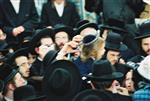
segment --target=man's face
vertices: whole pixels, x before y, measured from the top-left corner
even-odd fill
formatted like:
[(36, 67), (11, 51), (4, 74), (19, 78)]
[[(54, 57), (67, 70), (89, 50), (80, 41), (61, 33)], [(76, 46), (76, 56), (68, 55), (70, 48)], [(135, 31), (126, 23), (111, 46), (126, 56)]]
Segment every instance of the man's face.
[(50, 38), (42, 38), (41, 41), (41, 45), (46, 45), (44, 46), (50, 47), (53, 43), (53, 42), (52, 38), (48, 37)]
[(17, 65), (18, 67), (19, 65), (19, 71), (21, 75), (22, 73), (22, 76), (26, 78), (29, 77), (30, 73), (30, 68), (29, 63), (27, 57), (23, 56), (19, 56), (21, 57), (17, 57), (15, 60), (15, 61)]
[(65, 43), (69, 42), (69, 38), (67, 33), (65, 32), (58, 32), (57, 34), (56, 32), (55, 38), (55, 42), (57, 46), (61, 49), (63, 48), (61, 47), (63, 47)]
[(14, 82), (16, 87), (20, 87), (23, 86), (27, 84), (25, 80), (21, 75), (20, 73), (17, 73), (14, 78)]
[(143, 51), (148, 55), (150, 55), (150, 37), (146, 37), (148, 38), (143, 38), (142, 41), (142, 43), (141, 43)]
[(107, 60), (113, 65), (118, 62), (118, 60), (120, 57), (120, 52), (111, 50), (109, 50), (107, 54)]

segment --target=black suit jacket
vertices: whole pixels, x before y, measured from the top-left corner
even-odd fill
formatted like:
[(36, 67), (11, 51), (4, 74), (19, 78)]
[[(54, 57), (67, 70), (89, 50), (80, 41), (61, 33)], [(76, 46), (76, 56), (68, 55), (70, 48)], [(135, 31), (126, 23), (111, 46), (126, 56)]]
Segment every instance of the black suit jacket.
[(1, 12), (3, 16), (3, 30), (7, 35), (7, 40), (10, 41), (14, 41), (15, 39), (12, 34), (13, 27), (14, 28), (19, 26), (23, 26), (25, 28), (25, 32), (29, 32), (33, 31), (36, 25), (38, 19), (38, 15), (35, 7), (34, 2), (33, 0), (21, 0), (20, 4), (19, 13), (17, 14), (14, 9), (10, 1), (11, 0), (1, 0), (0, 2), (0, 6), (2, 11)]
[(74, 27), (76, 23), (80, 20), (80, 18), (74, 4), (70, 2), (66, 2), (66, 3), (62, 17), (59, 17), (59, 16), (54, 5), (50, 2), (47, 3), (43, 5), (43, 6), (41, 18), (42, 26), (44, 27), (51, 26), (53, 27), (57, 24), (62, 24), (72, 27)]
[(139, 16), (140, 14), (144, 9), (144, 5), (143, 0), (85, 0), (85, 9), (90, 12), (97, 12), (98, 15), (100, 13), (98, 12), (103, 12), (104, 20), (105, 21), (106, 21), (110, 18), (115, 18), (120, 19), (125, 21), (125, 23), (130, 24), (134, 23), (134, 18)]

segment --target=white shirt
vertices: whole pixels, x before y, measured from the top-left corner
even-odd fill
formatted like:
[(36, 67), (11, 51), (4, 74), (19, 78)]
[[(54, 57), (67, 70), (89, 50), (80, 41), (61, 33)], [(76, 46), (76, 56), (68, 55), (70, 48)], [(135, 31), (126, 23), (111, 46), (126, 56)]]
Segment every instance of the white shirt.
[(14, 101), (5, 96), (4, 99), (7, 101)]
[(59, 17), (62, 17), (64, 9), (64, 2), (60, 4), (57, 4), (55, 1), (54, 4), (56, 8), (57, 14), (58, 12)]
[(19, 11), (20, 5), (20, 0), (10, 0), (11, 3), (14, 8), (15, 11), (18, 15)]
[(143, 0), (143, 2), (148, 3), (146, 4), (150, 5), (150, 0)]
[(37, 9), (38, 15), (41, 16), (42, 8), (44, 3), (45, 3), (49, 0), (34, 0), (36, 9)]

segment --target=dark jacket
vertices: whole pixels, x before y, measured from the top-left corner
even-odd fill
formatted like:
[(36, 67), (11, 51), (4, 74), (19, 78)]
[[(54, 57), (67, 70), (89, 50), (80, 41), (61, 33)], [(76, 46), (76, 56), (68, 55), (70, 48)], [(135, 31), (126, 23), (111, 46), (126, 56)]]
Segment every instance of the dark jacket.
[(31, 67), (31, 76), (43, 76), (44, 74), (44, 69), (43, 62), (41, 61), (37, 58), (34, 62)]
[(94, 61), (92, 58), (91, 60), (91, 58), (84, 62), (80, 60), (82, 59), (79, 57), (77, 59), (72, 62), (75, 63), (75, 64), (78, 68), (80, 72), (81, 76), (83, 76), (87, 75), (92, 72), (92, 65)]
[(24, 33), (25, 32), (31, 32), (35, 29), (34, 28), (36, 25), (38, 18), (38, 17), (34, 3), (34, 1), (32, 0), (21, 0), (20, 4), (19, 13), (17, 14), (14, 9), (10, 1), (11, 0), (1, 0), (0, 3), (1, 11), (2, 9), (1, 13), (3, 16), (3, 30), (7, 35), (7, 41), (9, 42), (16, 41), (16, 36), (15, 38), (12, 34), (13, 28), (20, 26), (23, 26), (25, 29)]
[(93, 12), (93, 11), (98, 13), (99, 15), (99, 12), (103, 12), (104, 20), (105, 21), (107, 21), (110, 17), (113, 18), (121, 19), (125, 21), (126, 23), (131, 24), (129, 23), (134, 23), (134, 18), (139, 16), (140, 14), (144, 9), (144, 5), (143, 0), (86, 0), (85, 5), (85, 9), (88, 11)]
[(103, 91), (111, 97), (111, 99), (114, 99), (111, 101), (132, 101), (132, 97), (130, 96), (126, 96), (118, 94), (113, 94), (112, 92), (108, 91)]
[(43, 5), (43, 6), (41, 18), (42, 27), (52, 26), (53, 27), (57, 24), (62, 24), (72, 27), (74, 27), (76, 23), (80, 20), (80, 18), (74, 4), (70, 2), (66, 2), (66, 4), (64, 8), (64, 11), (62, 17), (59, 17), (59, 16), (55, 7), (53, 4), (54, 3), (49, 2)]

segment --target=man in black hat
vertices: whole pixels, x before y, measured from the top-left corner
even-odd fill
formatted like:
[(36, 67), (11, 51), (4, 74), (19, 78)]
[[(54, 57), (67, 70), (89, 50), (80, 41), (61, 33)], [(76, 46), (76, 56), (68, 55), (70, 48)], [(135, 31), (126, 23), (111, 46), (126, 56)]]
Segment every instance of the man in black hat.
[(139, 25), (139, 36), (135, 37), (136, 42), (137, 41), (140, 48), (140, 54), (139, 54), (136, 56), (135, 56), (128, 61), (131, 61), (136, 62), (136, 63), (141, 61), (145, 56), (150, 55), (150, 28), (149, 30), (150, 25), (150, 21), (148, 21), (144, 22), (140, 27)]
[(35, 85), (34, 86), (38, 93), (41, 93), (41, 82), (43, 78), (43, 76), (46, 70), (46, 66), (43, 65), (43, 60), (45, 56), (48, 52), (48, 51), (53, 50), (54, 50), (54, 44), (52, 39), (52, 35), (53, 35), (52, 29), (44, 28), (46, 29), (43, 29), (36, 33), (31, 40), (30, 44), (31, 48), (37, 56), (35, 61), (33, 63), (30, 70), (31, 70), (31, 77), (35, 83), (34, 83)]
[(27, 48), (23, 48), (19, 49), (13, 53), (11, 57), (10, 58), (9, 64), (12, 65), (13, 65), (18, 68), (15, 69), (19, 69), (18, 70), (24, 79), (25, 79), (29, 78), (30, 74), (30, 66), (28, 61), (28, 57), (29, 49)]
[(121, 53), (119, 52), (124, 51), (128, 50), (127, 49), (127, 46), (123, 44), (122, 40), (122, 36), (121, 38), (120, 34), (116, 33), (111, 31), (110, 33), (109, 31), (107, 38), (106, 39), (106, 43), (105, 47), (106, 51), (105, 54), (105, 58), (113, 65), (114, 65), (121, 62), (122, 63), (124, 63), (124, 61), (121, 57)]
[(43, 76), (45, 70), (44, 69), (42, 62), (46, 54), (49, 50), (54, 50), (54, 45), (52, 37), (53, 33), (51, 29), (46, 28), (44, 29), (43, 29), (35, 34), (31, 40), (30, 45), (32, 50), (37, 54), (37, 58), (36, 59), (33, 63), (31, 67), (31, 75), (34, 76)]
[(4, 82), (4, 86), (5, 85), (3, 90), (4, 100), (2, 101), (13, 101), (13, 96), (14, 90), (18, 87), (20, 87), (26, 85), (26, 81), (22, 78), (21, 74), (16, 70), (11, 68), (9, 65), (5, 64), (1, 66), (0, 71), (0, 80), (1, 78)]
[(72, 40), (73, 35), (74, 37), (74, 32), (72, 28), (68, 26), (60, 24), (58, 24), (54, 26), (54, 39), (56, 46), (56, 50), (59, 50), (63, 48), (61, 47), (63, 47), (65, 43), (70, 42), (68, 41)]
[(123, 73), (119, 72), (115, 72), (117, 71), (113, 70), (113, 66), (111, 64), (108, 60), (99, 60), (94, 62), (92, 70), (92, 74), (91, 75), (87, 75), (87, 79), (90, 80), (91, 80), (92, 84), (95, 88), (93, 89), (97, 89), (102, 90), (107, 94), (114, 100), (112, 101), (131, 101), (131, 97), (130, 97), (127, 89), (122, 87), (121, 87), (119, 82), (122, 78), (123, 77)]
[(130, 58), (136, 54), (139, 53), (138, 49), (139, 49), (137, 44), (135, 40), (134, 39), (136, 35), (134, 34), (137, 33), (137, 30), (133, 32), (129, 32), (132, 30), (127, 30), (126, 25), (126, 24), (123, 20), (115, 18), (109, 18), (106, 24), (105, 24), (100, 27), (102, 32), (104, 31), (102, 30), (106, 30), (106, 29), (120, 34), (123, 39), (122, 40), (128, 47), (129, 48), (127, 52), (126, 51), (125, 55), (127, 59)]
[(145, 2), (144, 4), (143, 0), (115, 0), (116, 1), (112, 0), (85, 0), (85, 9), (90, 12), (96, 12), (99, 16), (101, 11), (103, 13), (103, 17), (102, 21), (104, 21), (104, 23), (108, 23), (106, 22), (111, 18), (113, 18), (117, 19), (122, 20), (126, 23), (126, 27), (129, 32), (131, 32), (131, 34), (136, 34), (134, 33), (137, 29), (135, 25), (135, 21), (134, 21), (137, 16), (138, 18), (140, 14), (144, 9)]
[(43, 87), (45, 88), (43, 88), (45, 95), (46, 93), (47, 101), (71, 101), (72, 98), (80, 91), (81, 83), (81, 79), (80, 74), (78, 69), (75, 65), (75, 64), (70, 61), (66, 60), (59, 60), (52, 63), (52, 64), (48, 66), (49, 68), (45, 74), (44, 76), (43, 83)]

